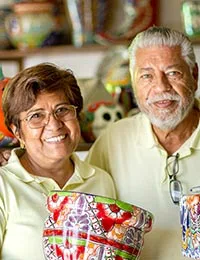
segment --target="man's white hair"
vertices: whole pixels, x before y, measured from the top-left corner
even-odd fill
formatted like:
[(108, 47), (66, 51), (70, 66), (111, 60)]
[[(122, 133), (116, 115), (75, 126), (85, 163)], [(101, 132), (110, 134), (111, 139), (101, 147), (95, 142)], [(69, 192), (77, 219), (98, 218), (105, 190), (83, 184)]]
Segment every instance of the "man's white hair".
[(135, 37), (130, 45), (129, 50), (129, 68), (132, 81), (133, 79), (135, 63), (135, 58), (136, 52), (138, 48), (143, 48), (155, 46), (167, 46), (171, 47), (176, 46), (180, 46), (181, 48), (181, 53), (186, 62), (189, 65), (191, 73), (196, 63), (196, 59), (191, 41), (182, 33), (173, 29), (168, 28), (164, 27), (152, 26), (146, 30), (142, 32), (141, 32)]

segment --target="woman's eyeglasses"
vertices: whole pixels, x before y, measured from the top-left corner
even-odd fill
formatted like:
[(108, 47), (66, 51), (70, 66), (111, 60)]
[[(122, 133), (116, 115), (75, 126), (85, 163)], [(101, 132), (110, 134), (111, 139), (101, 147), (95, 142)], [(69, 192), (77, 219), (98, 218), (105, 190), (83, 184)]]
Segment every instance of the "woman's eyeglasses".
[(30, 128), (34, 129), (41, 128), (47, 125), (50, 119), (50, 116), (53, 115), (55, 119), (65, 122), (76, 118), (76, 109), (77, 107), (72, 105), (68, 105), (64, 104), (57, 107), (54, 111), (50, 112), (43, 110), (39, 110), (32, 113), (27, 116), (23, 119), (20, 121), (26, 121), (28, 124)]
[(171, 198), (174, 204), (179, 205), (179, 202), (182, 196), (182, 191), (183, 191), (181, 182), (178, 180), (177, 179), (177, 174), (179, 171), (179, 163), (178, 158), (179, 160), (179, 154), (177, 153), (176, 155), (172, 155), (167, 157), (167, 165), (166, 167), (168, 175), (170, 180), (169, 185), (169, 189)]

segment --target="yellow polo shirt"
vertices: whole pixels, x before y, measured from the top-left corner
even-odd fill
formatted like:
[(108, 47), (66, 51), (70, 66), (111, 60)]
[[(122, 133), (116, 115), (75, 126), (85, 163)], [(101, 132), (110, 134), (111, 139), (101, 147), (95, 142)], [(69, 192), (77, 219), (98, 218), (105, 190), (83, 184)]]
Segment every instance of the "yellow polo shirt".
[[(11, 156), (7, 165), (0, 168), (0, 242), (1, 254), (0, 259), (5, 260), (43, 260), (44, 258), (42, 243), (42, 237), (44, 222), (48, 215), (46, 208), (46, 201), (48, 193), (52, 190), (60, 190), (59, 186), (52, 179), (30, 175), (21, 165), (18, 158), (22, 152), (19, 148), (13, 150)], [(80, 160), (77, 155), (73, 154), (72, 159), (75, 165), (75, 171), (62, 190), (70, 190), (95, 194), (110, 197), (115, 197), (115, 189), (111, 178), (109, 174)]]
[[(180, 222), (179, 207), (172, 203), (169, 191), (169, 178), (167, 170), (167, 153), (159, 143), (152, 131), (151, 125), (148, 119), (142, 112), (132, 117), (120, 120), (106, 129), (104, 134), (95, 142), (89, 152), (87, 160), (91, 163), (105, 170), (111, 174), (115, 183), (117, 195), (120, 199), (144, 208), (152, 212), (155, 218), (152, 231), (145, 236), (144, 248), (140, 260), (184, 260), (181, 251), (181, 229)], [(182, 184), (184, 193), (188, 195), (191, 187), (200, 185), (200, 123), (192, 135), (180, 148), (176, 153), (181, 154), (178, 160), (179, 168), (177, 178)]]

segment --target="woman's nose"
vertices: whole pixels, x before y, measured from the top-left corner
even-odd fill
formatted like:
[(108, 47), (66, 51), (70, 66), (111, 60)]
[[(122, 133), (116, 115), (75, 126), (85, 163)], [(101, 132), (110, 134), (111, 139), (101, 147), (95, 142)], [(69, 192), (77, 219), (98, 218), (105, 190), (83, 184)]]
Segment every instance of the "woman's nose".
[(63, 125), (63, 123), (60, 119), (56, 117), (54, 113), (49, 113), (48, 116), (45, 126), (47, 129), (53, 128), (57, 128)]

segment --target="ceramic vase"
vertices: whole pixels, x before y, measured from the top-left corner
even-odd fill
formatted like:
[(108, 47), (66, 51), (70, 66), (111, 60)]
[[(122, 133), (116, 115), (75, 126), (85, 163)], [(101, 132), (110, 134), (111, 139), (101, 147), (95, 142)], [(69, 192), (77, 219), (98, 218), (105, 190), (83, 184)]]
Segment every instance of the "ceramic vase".
[(19, 3), (15, 4), (13, 8), (14, 10), (13, 14), (6, 17), (5, 21), (5, 25), (6, 31), (14, 47), (21, 49), (32, 48), (37, 47), (41, 47), (43, 43), (47, 38), (55, 29), (55, 22), (54, 18), (52, 14), (53, 5), (49, 2), (39, 3), (30, 3), (26, 2), (24, 3)]
[(186, 196), (181, 197), (180, 206), (181, 224), (182, 230), (182, 252), (184, 256), (195, 259), (200, 259), (200, 206), (200, 194), (195, 194)]
[(70, 260), (68, 259), (81, 260), (92, 260), (97, 259), (101, 260), (105, 259), (109, 260), (138, 259), (144, 244), (144, 235), (151, 230), (153, 217), (151, 213), (139, 207), (117, 200), (85, 193), (57, 191), (52, 191), (48, 197), (47, 202), (47, 207), (50, 214), (45, 222), (43, 236), (43, 245), (45, 257), (49, 260), (57, 259)]
[(194, 40), (196, 39), (197, 41), (200, 37), (200, 1), (198, 0), (183, 0), (181, 4), (181, 11), (183, 24), (184, 30), (187, 36)]

